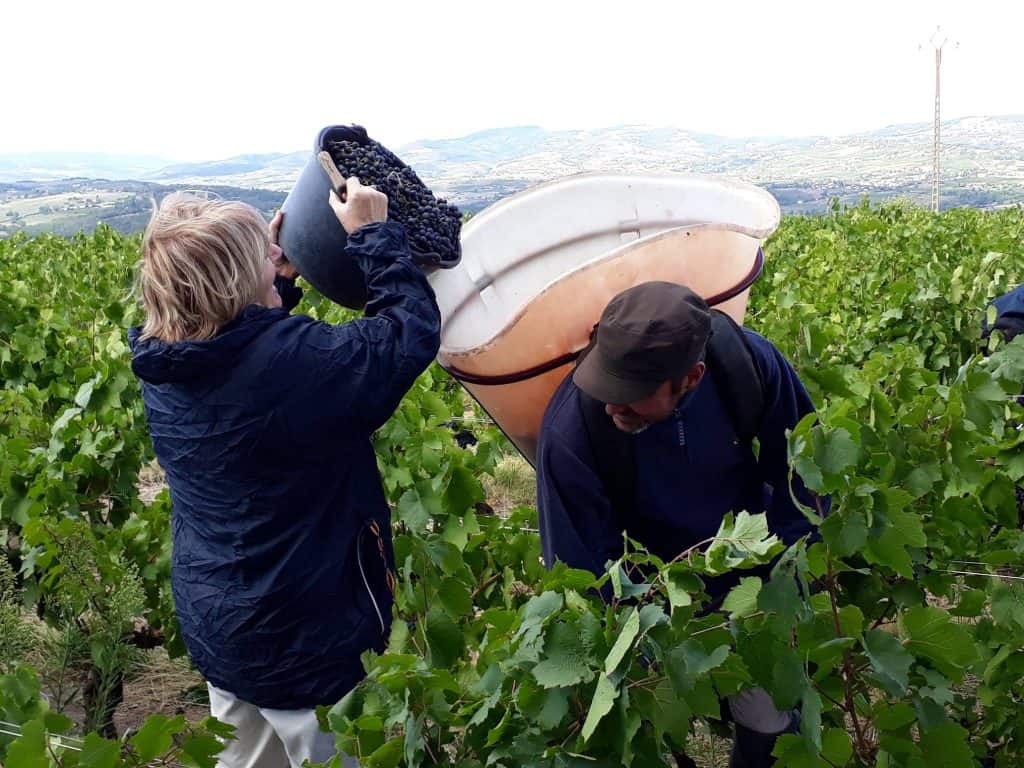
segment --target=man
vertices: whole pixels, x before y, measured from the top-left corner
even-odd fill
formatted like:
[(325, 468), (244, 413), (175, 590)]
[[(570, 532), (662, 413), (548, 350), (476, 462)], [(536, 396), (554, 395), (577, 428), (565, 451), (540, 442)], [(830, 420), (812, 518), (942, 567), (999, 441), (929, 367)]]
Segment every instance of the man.
[[(1012, 341), (1018, 335), (1024, 332), (1024, 283), (1009, 292), (993, 300), (989, 306), (995, 309), (994, 321), (990, 324), (986, 315), (982, 322), (982, 337), (987, 340), (994, 331), (999, 331), (1006, 342)], [(1024, 528), (1024, 485), (1017, 485), (1016, 490), (1018, 521), (1019, 527)], [(1024, 405), (1024, 391), (1018, 398), (1018, 403)], [(1024, 425), (1018, 424), (1018, 429), (1024, 429)]]
[[(619, 293), (605, 308), (590, 346), (573, 374), (560, 385), (545, 413), (538, 448), (538, 501), (543, 554), (549, 568), (557, 560), (602, 575), (606, 563), (622, 554), (622, 530), (665, 561), (716, 533), (724, 515), (731, 511), (766, 512), (770, 529), (788, 544), (811, 531), (811, 525), (791, 500), (785, 432), (814, 408), (792, 367), (769, 341), (721, 317), (714, 323), (724, 337), (709, 347), (713, 315), (702, 298), (686, 287), (666, 282), (648, 282)], [(772, 764), (771, 750), (779, 733), (796, 731), (795, 714), (777, 711), (766, 692), (757, 689), (730, 699), (730, 710), (737, 729), (731, 765), (758, 768)], [(601, 417), (627, 436), (618, 466), (607, 465), (608, 443), (624, 441), (616, 432), (600, 437)], [(722, 597), (739, 578), (729, 574), (709, 581), (706, 588), (712, 598)], [(755, 427), (748, 435), (736, 416), (754, 400), (760, 400)], [(743, 353), (728, 364), (719, 352), (729, 334)], [(807, 504), (814, 502), (798, 479), (793, 490)], [(748, 371), (722, 370), (746, 361)], [(754, 436), (760, 445), (756, 458), (750, 443)]]
[(1000, 330), (1006, 341), (1010, 341), (1020, 333), (1024, 331), (1024, 285), (1021, 285), (1011, 291), (993, 300), (990, 305), (995, 309), (995, 319), (990, 327), (987, 318), (983, 319), (983, 337), (988, 338), (994, 330)]

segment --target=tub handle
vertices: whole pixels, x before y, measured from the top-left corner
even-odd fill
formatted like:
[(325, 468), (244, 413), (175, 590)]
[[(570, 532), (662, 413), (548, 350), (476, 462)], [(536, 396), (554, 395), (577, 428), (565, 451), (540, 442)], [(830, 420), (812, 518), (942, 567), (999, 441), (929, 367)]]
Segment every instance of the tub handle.
[(332, 188), (342, 202), (346, 202), (347, 198), (347, 190), (346, 181), (342, 176), (331, 156), (326, 150), (322, 150), (317, 155), (319, 163), (329, 178)]

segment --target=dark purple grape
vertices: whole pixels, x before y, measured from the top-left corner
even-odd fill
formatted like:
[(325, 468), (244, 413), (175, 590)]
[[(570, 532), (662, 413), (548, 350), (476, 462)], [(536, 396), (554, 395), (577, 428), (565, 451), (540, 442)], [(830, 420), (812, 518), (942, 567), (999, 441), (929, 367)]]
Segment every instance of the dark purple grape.
[(412, 170), (391, 152), (375, 141), (367, 140), (365, 144), (348, 141), (331, 141), (327, 148), (343, 176), (357, 176), (363, 184), (372, 185), (389, 197), (389, 218), (404, 224), (411, 250), (429, 259), (429, 254), (434, 254), (433, 258), (442, 261), (453, 260), (458, 251), (458, 241), (461, 228), (461, 214), (457, 207), (442, 198), (437, 198)]

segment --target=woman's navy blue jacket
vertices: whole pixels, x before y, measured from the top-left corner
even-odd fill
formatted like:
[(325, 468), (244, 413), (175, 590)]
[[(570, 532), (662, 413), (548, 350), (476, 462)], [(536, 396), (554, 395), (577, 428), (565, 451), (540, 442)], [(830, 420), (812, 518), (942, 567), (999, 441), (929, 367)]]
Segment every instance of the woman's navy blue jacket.
[[(365, 675), (359, 657), (366, 649), (382, 649), (391, 614), (391, 596), (385, 582), (385, 565), (368, 523), (376, 521), (391, 566), (390, 518), (370, 437), (389, 418), (418, 375), (433, 361), (439, 346), (440, 317), (433, 292), (421, 270), (410, 260), (404, 230), (396, 223), (366, 225), (347, 239), (346, 254), (358, 260), (367, 278), (369, 298), (364, 318), (335, 326), (277, 308), (251, 305), (209, 340), (166, 343), (130, 331), (133, 370), (141, 381), (146, 413), (158, 461), (166, 474), (173, 504), (172, 588), (181, 633), (195, 665), (209, 682), (257, 706), (297, 710), (337, 701)], [(357, 546), (383, 625), (360, 572)], [(293, 307), (297, 300), (293, 291), (280, 291)]]

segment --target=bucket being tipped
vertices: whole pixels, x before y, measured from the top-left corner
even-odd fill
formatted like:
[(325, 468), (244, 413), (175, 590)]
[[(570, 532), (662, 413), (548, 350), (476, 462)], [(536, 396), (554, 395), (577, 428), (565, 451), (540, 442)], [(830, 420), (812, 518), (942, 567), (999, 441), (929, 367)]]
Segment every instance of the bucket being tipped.
[[(293, 262), (303, 277), (329, 299), (348, 308), (362, 309), (368, 299), (365, 278), (356, 261), (345, 254), (347, 235), (330, 207), (329, 195), (333, 185), (319, 157), (340, 141), (378, 156), (372, 171), (386, 177), (380, 188), (385, 192), (398, 190), (401, 194), (389, 197), (389, 219), (405, 223), (412, 259), (426, 271), (453, 266), (459, 262), (458, 210), (445, 205), (446, 216), (452, 219), (450, 223), (452, 249), (439, 252), (417, 247), (414, 237), (429, 227), (425, 212), (403, 209), (403, 196), (423, 191), (415, 196), (421, 205), (430, 193), (412, 170), (390, 151), (372, 140), (362, 126), (326, 126), (317, 134), (311, 155), (281, 207), (284, 217), (279, 234), (279, 242), (287, 258)], [(361, 181), (370, 184), (376, 180), (364, 176)]]
[(607, 302), (620, 291), (645, 281), (661, 280), (685, 284), (742, 324), (750, 286), (760, 274), (763, 259), (760, 244), (779, 225), (779, 205), (769, 193), (749, 184), (697, 176), (584, 174), (529, 189), (495, 204), (469, 221), (462, 229), (462, 260), (457, 267), (430, 276), (442, 314), (442, 335), (438, 361), (470, 392), (532, 464), (543, 414), (553, 392), (570, 371)]

